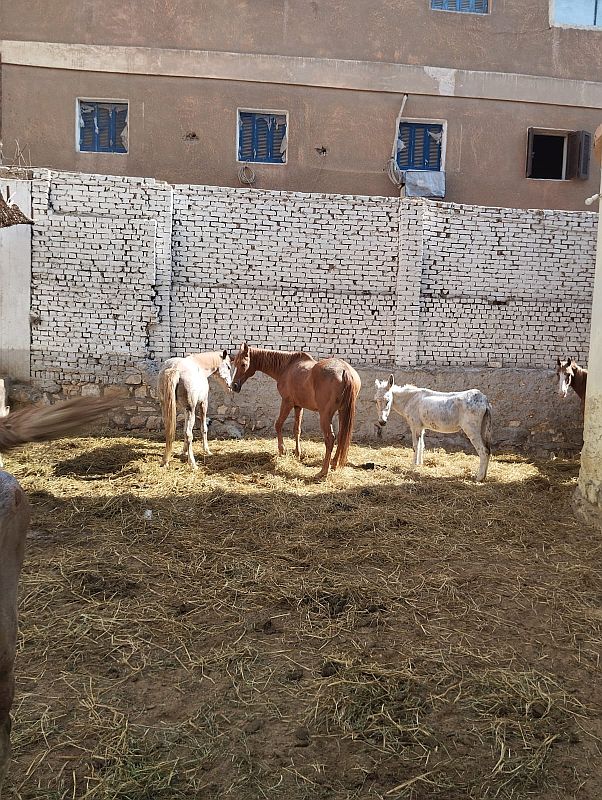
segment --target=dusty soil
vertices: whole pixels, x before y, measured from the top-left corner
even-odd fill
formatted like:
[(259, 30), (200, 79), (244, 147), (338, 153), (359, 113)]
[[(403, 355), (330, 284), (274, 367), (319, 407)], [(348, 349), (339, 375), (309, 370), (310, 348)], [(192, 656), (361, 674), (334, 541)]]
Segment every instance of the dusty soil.
[(602, 795), (600, 648), (602, 620), (601, 538), (572, 517), (570, 501), (578, 470), (578, 461), (533, 462), (518, 456), (497, 456), (484, 486), (471, 482), (477, 457), (427, 450), (425, 467), (412, 469), (408, 448), (352, 447), (351, 465), (322, 483), (311, 482), (321, 461), (321, 444), (308, 441), (303, 463), (276, 455), (273, 439), (213, 443), (215, 453), (194, 474), (176, 460), (169, 472), (159, 469), (160, 441), (96, 437), (28, 447), (5, 460), (33, 501), (33, 518), (21, 588), (21, 627), (13, 733), (14, 757), (6, 789), (7, 798), (167, 799), (342, 798), (518, 798), (598, 800)]

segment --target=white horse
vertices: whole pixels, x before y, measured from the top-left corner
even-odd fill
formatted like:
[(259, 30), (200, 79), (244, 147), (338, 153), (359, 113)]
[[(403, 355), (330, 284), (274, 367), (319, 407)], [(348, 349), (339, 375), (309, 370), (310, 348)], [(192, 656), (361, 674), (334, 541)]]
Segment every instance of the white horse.
[(220, 351), (191, 354), (184, 358), (175, 357), (167, 360), (161, 368), (158, 379), (158, 393), (162, 409), (166, 440), (162, 466), (168, 466), (176, 433), (176, 411), (178, 401), (185, 411), (185, 421), (184, 426), (185, 440), (181, 456), (182, 460), (186, 459), (191, 468), (197, 468), (192, 448), (195, 413), (198, 405), (202, 429), (203, 450), (205, 454), (211, 455), (207, 439), (208, 377), (214, 374), (227, 389), (231, 389), (231, 365), (228, 352)]
[(424, 450), (424, 433), (426, 429), (444, 433), (452, 433), (461, 430), (466, 434), (480, 457), (479, 468), (475, 476), (477, 481), (485, 481), (491, 450), (491, 408), (486, 396), (476, 389), (460, 392), (445, 393), (409, 385), (397, 386), (394, 382), (394, 376), (390, 374), (389, 381), (375, 381), (376, 392), (375, 399), (378, 411), (378, 425), (385, 426), (392, 409), (405, 419), (411, 430), (415, 465), (422, 465)]

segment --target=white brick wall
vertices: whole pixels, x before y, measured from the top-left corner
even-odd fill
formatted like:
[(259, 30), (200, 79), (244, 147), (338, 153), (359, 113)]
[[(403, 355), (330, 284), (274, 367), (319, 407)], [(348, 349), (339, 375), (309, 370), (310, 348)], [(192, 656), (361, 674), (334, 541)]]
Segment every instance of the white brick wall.
[(568, 353), (585, 363), (587, 358), (594, 269), (597, 215), (589, 213), (507, 209), (430, 203), (424, 207), (422, 237), (423, 243), (418, 364), (457, 365), (468, 362), (478, 365), (546, 367), (553, 365), (557, 354)]
[(595, 213), (521, 211), (373, 197), (339, 196), (193, 186), (171, 186), (154, 180), (38, 171), (33, 182), (32, 301), (32, 375), (38, 379), (116, 381), (132, 366), (196, 350), (236, 347), (242, 339), (267, 347), (308, 350), (316, 355), (338, 354), (358, 364), (551, 366), (560, 352), (586, 360), (595, 253)]
[(357, 361), (393, 360), (396, 313), (396, 287), (399, 265), (398, 240), (398, 199), (318, 195), (188, 186), (177, 186), (174, 195), (172, 303), (172, 351), (176, 354), (234, 344), (245, 338), (255, 344), (280, 349), (305, 349), (317, 354), (337, 353)]

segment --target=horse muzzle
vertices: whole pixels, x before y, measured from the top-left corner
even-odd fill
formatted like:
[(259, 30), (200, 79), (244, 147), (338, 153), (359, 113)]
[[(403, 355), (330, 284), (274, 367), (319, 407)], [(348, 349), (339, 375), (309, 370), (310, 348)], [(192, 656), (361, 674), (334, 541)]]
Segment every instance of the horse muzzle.
[(235, 393), (239, 393), (241, 390), (241, 386), (240, 382), (233, 382), (231, 388)]

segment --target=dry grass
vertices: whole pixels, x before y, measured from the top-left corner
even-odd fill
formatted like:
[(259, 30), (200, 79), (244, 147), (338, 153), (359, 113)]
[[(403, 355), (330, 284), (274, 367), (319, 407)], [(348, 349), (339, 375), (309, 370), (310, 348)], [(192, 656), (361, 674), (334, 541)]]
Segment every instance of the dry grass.
[(477, 457), (431, 450), (421, 471), (412, 469), (408, 449), (352, 447), (350, 466), (321, 484), (310, 480), (320, 467), (321, 444), (307, 441), (305, 463), (274, 455), (275, 441), (214, 442), (215, 454), (194, 474), (176, 461), (168, 472), (159, 468), (161, 443), (140, 438), (96, 437), (27, 447), (6, 461), (28, 491), (35, 511), (21, 590), (21, 634), (9, 798), (124, 800), (195, 798), (443, 798), (598, 798), (602, 793), (599, 659), (602, 636), (600, 538), (571, 517), (570, 497), (579, 467), (577, 461), (532, 462), (516, 455), (494, 459), (486, 485), (471, 482)]

